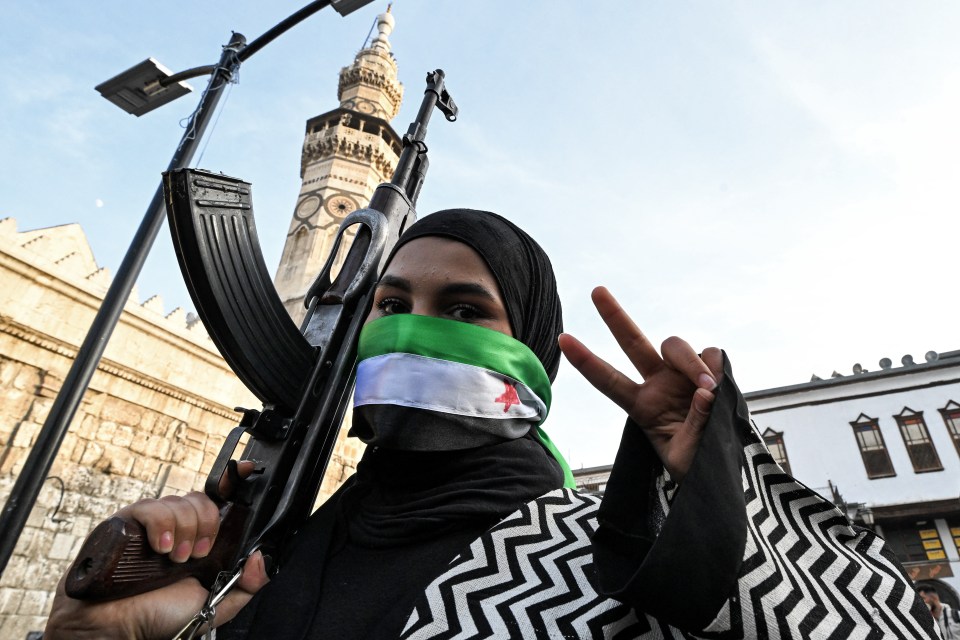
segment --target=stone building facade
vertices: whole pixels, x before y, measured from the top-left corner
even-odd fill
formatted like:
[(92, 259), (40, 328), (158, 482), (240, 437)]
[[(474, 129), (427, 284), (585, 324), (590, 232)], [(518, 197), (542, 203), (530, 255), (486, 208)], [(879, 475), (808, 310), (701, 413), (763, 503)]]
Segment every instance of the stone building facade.
[[(122, 506), (138, 499), (199, 489), (227, 432), (237, 423), (236, 405), (255, 406), (256, 400), (231, 373), (198, 322), (188, 320), (182, 308), (163, 315), (162, 300), (156, 296), (139, 305), (134, 291), (61, 448), (37, 504), (0, 582), (0, 638), (24, 638), (28, 630), (41, 629), (56, 583), (92, 526)], [(81, 228), (76, 224), (19, 233), (12, 218), (0, 222), (0, 494), (4, 500), (23, 465), (109, 284), (109, 273), (98, 268)]]
[[(200, 490), (226, 435), (238, 422), (237, 406), (256, 407), (260, 404), (234, 376), (195, 317), (181, 309), (165, 312), (159, 295), (141, 303), (133, 291), (8, 566), (0, 578), (0, 639), (16, 639), (43, 628), (55, 585), (93, 526), (122, 506), (142, 498)], [(0, 500), (6, 500), (108, 287), (111, 275), (98, 266), (79, 224), (19, 232), (15, 219), (0, 220)], [(308, 120), (302, 158), (302, 186), (276, 278), (277, 289), (294, 319), (301, 320), (303, 294), (324, 262), (342, 217), (368, 202), (377, 184), (390, 178), (400, 153), (400, 139), (388, 123), (399, 111), (402, 92), (388, 38), (394, 18), (385, 13), (377, 18), (377, 35), (341, 73), (337, 109)], [(322, 501), (351, 475), (363, 450), (359, 442), (345, 439), (347, 426), (342, 430), (319, 497)]]

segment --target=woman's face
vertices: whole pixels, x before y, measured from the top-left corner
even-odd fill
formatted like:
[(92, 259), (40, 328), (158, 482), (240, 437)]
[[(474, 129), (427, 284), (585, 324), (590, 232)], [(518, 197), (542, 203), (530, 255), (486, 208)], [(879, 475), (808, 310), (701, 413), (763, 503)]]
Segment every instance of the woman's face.
[(367, 322), (389, 315), (405, 313), (445, 318), (478, 325), (512, 336), (508, 314), (494, 276), (481, 256), (468, 246), (458, 241), (436, 236), (425, 236), (408, 242), (397, 252), (377, 286), (373, 307), (368, 317)]

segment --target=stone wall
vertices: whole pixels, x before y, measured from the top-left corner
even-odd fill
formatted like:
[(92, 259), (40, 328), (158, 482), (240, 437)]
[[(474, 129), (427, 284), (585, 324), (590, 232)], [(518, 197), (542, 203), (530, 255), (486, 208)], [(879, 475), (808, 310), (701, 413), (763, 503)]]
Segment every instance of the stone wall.
[[(124, 312), (71, 426), (12, 558), (0, 580), (0, 638), (13, 640), (42, 629), (57, 582), (92, 527), (121, 507), (139, 499), (200, 489), (227, 433), (238, 423), (234, 406), (259, 407), (259, 403), (232, 374), (197, 321), (188, 322), (182, 309), (163, 315), (162, 303), (155, 297), (140, 305), (133, 295)], [(82, 233), (76, 225), (18, 233), (11, 220), (0, 221), (0, 500), (5, 501), (48, 413), (103, 296), (110, 275), (97, 268)], [(359, 452), (357, 445), (345, 442), (342, 433), (321, 496), (329, 496), (353, 471)]]
[[(141, 388), (140, 404), (97, 389), (114, 383), (137, 388), (136, 381), (111, 381), (113, 375), (100, 371), (70, 427), (39, 499), (0, 582), (0, 638), (24, 638), (28, 630), (40, 630), (57, 582), (92, 527), (121, 507), (139, 499), (173, 493), (180, 494), (199, 488), (223, 441), (223, 436), (235, 422), (233, 415), (219, 407), (168, 402), (169, 397), (160, 391)], [(50, 409), (59, 383), (59, 376), (32, 364), (0, 356), (0, 387), (4, 392), (0, 408), (0, 495), (5, 500)], [(2, 334), (3, 353), (10, 344), (10, 334)]]

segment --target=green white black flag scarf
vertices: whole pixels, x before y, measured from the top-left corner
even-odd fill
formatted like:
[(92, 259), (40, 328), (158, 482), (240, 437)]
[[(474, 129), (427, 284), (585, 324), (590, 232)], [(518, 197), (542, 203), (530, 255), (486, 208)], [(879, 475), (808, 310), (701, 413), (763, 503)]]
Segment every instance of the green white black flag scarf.
[(438, 451), (474, 448), (525, 436), (529, 431), (557, 459), (564, 472), (566, 486), (572, 486), (572, 473), (554, 445), (539, 426), (546, 419), (551, 400), (551, 384), (540, 360), (526, 345), (503, 333), (463, 322), (411, 314), (398, 314), (379, 319), (365, 326), (360, 335), (352, 434), (371, 445), (410, 451)]

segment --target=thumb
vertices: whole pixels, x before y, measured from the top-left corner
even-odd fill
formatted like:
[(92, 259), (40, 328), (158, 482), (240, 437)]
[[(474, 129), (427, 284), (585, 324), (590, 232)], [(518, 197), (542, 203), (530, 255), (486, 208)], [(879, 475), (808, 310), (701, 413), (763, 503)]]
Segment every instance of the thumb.
[(686, 476), (700, 443), (704, 428), (708, 422), (715, 395), (711, 392), (703, 388), (699, 388), (694, 393), (688, 413), (683, 425), (675, 434), (671, 441), (671, 450), (676, 451), (679, 455), (674, 456), (674, 468), (670, 470), (672, 477), (679, 482)]
[(259, 550), (251, 555), (244, 564), (241, 576), (235, 587), (224, 599), (216, 609), (215, 626), (224, 624), (235, 617), (239, 612), (253, 597), (259, 590), (269, 582), (263, 557)]
[(682, 431), (683, 436), (690, 439), (694, 445), (699, 442), (702, 435), (703, 430), (709, 419), (713, 403), (716, 397), (714, 393), (704, 388), (698, 388), (694, 393), (691, 401), (691, 405), (685, 420), (684, 428)]

